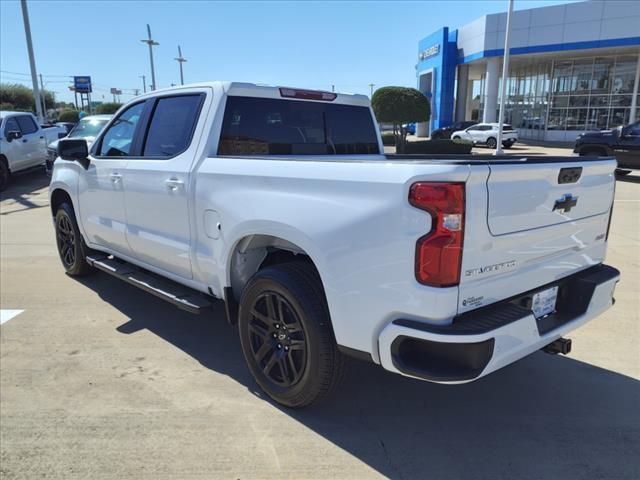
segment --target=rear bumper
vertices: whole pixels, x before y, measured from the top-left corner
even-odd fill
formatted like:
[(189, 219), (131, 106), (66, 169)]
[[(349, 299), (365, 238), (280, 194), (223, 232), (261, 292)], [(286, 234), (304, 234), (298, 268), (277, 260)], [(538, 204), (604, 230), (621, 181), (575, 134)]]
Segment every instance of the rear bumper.
[[(384, 369), (408, 376), (440, 383), (465, 383), (489, 374), (534, 352), (582, 325), (608, 309), (613, 303), (613, 293), (620, 276), (618, 269), (604, 265), (599, 265), (513, 298), (455, 317), (450, 325), (433, 325), (414, 320), (397, 319), (383, 329), (379, 337), (380, 359)], [(553, 286), (559, 286), (556, 312), (537, 320), (526, 304), (534, 293)]]

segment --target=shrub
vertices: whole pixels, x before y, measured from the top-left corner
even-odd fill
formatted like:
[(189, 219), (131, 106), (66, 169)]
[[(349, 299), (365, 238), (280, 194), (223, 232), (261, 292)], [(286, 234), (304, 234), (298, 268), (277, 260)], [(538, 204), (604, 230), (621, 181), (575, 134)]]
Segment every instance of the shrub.
[(403, 147), (401, 153), (408, 154), (470, 154), (473, 146), (471, 142), (457, 140), (439, 139), (437, 140), (430, 140), (410, 142), (406, 142)]
[(396, 141), (395, 136), (393, 133), (383, 133), (381, 136), (383, 145), (388, 146), (394, 146), (396, 145)]
[(429, 121), (430, 115), (430, 103), (429, 99), (416, 89), (412, 88), (391, 86), (389, 87), (383, 87), (375, 91), (371, 99), (372, 107), (374, 111), (378, 122), (385, 123), (390, 123), (394, 125), (395, 143), (397, 147), (406, 142), (407, 131), (402, 126), (403, 124)]
[(114, 103), (110, 102), (108, 103), (103, 103), (97, 106), (96, 111), (97, 114), (113, 114), (123, 105), (120, 103)]
[(63, 122), (68, 122), (77, 123), (79, 120), (79, 112), (80, 111), (76, 110), (66, 109), (68, 110), (62, 110), (59, 115), (58, 117), (58, 121)]

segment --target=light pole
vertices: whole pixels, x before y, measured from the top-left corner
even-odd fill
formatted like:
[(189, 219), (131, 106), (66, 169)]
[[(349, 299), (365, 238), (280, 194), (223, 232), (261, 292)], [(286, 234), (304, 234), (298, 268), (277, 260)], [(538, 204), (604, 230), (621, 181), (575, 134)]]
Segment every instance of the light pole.
[(509, 7), (507, 15), (503, 64), (500, 103), (498, 125), (497, 143), (494, 155), (502, 155), (503, 153), (502, 145), (503, 131), (504, 114), (506, 99), (506, 85), (509, 75), (510, 36), (511, 32), (511, 21), (513, 10), (513, 6), (514, 0), (509, 0)]
[(46, 97), (44, 88), (44, 84), (42, 74), (39, 74), (40, 84), (41, 98), (43, 114), (43, 119), (46, 119), (47, 114), (46, 105)]
[(140, 42), (146, 43), (149, 47), (149, 51), (152, 81), (151, 85), (151, 89), (154, 90), (156, 89), (156, 85), (154, 65), (153, 54), (152, 47), (160, 44), (154, 41), (151, 37), (151, 33), (149, 24), (147, 24), (148, 39), (144, 39)]
[(369, 84), (370, 88), (370, 96), (374, 95), (373, 94), (373, 91), (375, 84), (371, 83)]
[(180, 73), (180, 77), (181, 85), (184, 85), (183, 68), (183, 63), (187, 61), (182, 55), (180, 46), (178, 46), (178, 49), (179, 55), (175, 60), (179, 63)]
[(21, 0), (21, 6), (22, 10), (25, 33), (27, 44), (30, 66), (30, 71), (32, 79), (32, 83), (35, 100), (36, 113), (40, 122), (44, 120), (39, 89), (32, 43), (30, 25), (26, 0)]
[(138, 77), (142, 79), (143, 87), (143, 93), (146, 93), (147, 89), (146, 88), (146, 76), (144, 75), (142, 75)]

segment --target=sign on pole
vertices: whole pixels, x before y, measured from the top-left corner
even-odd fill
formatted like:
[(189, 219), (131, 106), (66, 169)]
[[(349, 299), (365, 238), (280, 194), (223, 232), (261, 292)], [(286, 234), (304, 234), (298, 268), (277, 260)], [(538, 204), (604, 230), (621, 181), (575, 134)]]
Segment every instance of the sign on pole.
[(75, 91), (79, 93), (91, 93), (92, 91), (91, 76), (74, 76), (74, 83)]

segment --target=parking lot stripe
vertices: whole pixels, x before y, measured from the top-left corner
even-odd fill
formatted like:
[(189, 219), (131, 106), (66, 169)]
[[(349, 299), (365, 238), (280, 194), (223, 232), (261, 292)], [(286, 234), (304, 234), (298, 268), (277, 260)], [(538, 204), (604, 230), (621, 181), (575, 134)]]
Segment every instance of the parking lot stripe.
[(25, 311), (23, 310), (15, 310), (4, 309), (0, 310), (0, 325), (3, 324), (21, 313)]

